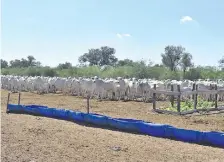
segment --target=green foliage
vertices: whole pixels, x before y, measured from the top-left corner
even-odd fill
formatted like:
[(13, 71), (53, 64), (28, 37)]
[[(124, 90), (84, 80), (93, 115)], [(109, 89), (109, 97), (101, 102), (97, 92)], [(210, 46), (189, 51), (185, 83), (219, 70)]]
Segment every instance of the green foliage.
[[(206, 101), (202, 99), (199, 96), (197, 102), (197, 107), (198, 109), (202, 109), (211, 108), (215, 106), (215, 103), (211, 101)], [(180, 106), (181, 110), (182, 111), (186, 111), (193, 110), (194, 108), (194, 102), (191, 100), (187, 100), (183, 102), (182, 101)], [(174, 111), (176, 112), (177, 110), (177, 106), (172, 107), (171, 104), (169, 107), (165, 108), (165, 110)]]
[(181, 60), (181, 61), (180, 65), (183, 71), (183, 75), (185, 75), (187, 68), (191, 67), (193, 65), (192, 60), (192, 55), (189, 53), (183, 53)]
[[(82, 64), (73, 67), (71, 63), (67, 62), (59, 64), (56, 68), (46, 67), (41, 66), (41, 62), (37, 61), (33, 56), (28, 56), (27, 59), (22, 58), (21, 60), (16, 59), (9, 62), (5, 61), (1, 59), (1, 74), (7, 75), (12, 74), (10, 75), (43, 76), (54, 76), (69, 77), (67, 76), (77, 77), (81, 76), (84, 77), (88, 77), (97, 76), (105, 78), (108, 77), (116, 77), (121, 76), (121, 77), (150, 78), (162, 80), (167, 79), (173, 79), (177, 80), (184, 79), (188, 79), (193, 80), (201, 78), (202, 79), (224, 79), (224, 68), (210, 67), (193, 67), (192, 58), (192, 54), (185, 52), (185, 48), (181, 46), (175, 46), (171, 45), (165, 47), (165, 52), (161, 55), (163, 64), (157, 64), (153, 65), (153, 64), (149, 59), (149, 63), (143, 60), (139, 61), (134, 61), (129, 59), (119, 60), (115, 57), (115, 49), (107, 46), (103, 46), (99, 48), (95, 49), (89, 49), (88, 53), (86, 53), (79, 57), (79, 62)], [(220, 67), (224, 67), (224, 59), (219, 60)], [(90, 65), (86, 65), (87, 62)]]
[[(21, 60), (15, 59), (16, 60), (12, 60), (8, 63), (10, 63), (9, 67), (14, 68), (18, 68), (33, 67), (40, 67), (41, 65), (42, 64), (38, 61), (36, 61), (36, 60), (33, 56), (29, 55), (28, 57), (27, 55), (27, 59), (22, 58)], [(5, 68), (9, 66), (7, 66), (2, 66), (2, 68)], [(7, 64), (7, 65), (9, 64), (5, 61)], [(3, 63), (2, 61), (1, 64)], [(5, 65), (4, 63), (3, 65)]]
[(200, 79), (201, 77), (201, 73), (203, 70), (202, 68), (201, 70), (197, 68), (192, 68), (184, 74), (184, 79), (195, 80), (196, 79)]
[(27, 69), (25, 73), (26, 74), (29, 76), (41, 76), (41, 73), (39, 69), (37, 68), (30, 67), (28, 68)]
[(7, 68), (8, 66), (8, 62), (2, 59), (1, 60), (1, 68)]
[[(103, 68), (99, 66), (90, 66), (78, 67), (74, 67), (67, 69), (62, 69), (46, 67), (41, 67), (19, 68), (2, 68), (1, 73), (5, 75), (9, 74), (16, 75), (28, 75), (33, 76), (34, 74), (38, 75), (49, 76), (57, 76), (66, 77), (71, 76), (76, 77), (83, 76), (88, 77), (97, 76), (105, 78), (106, 77), (116, 77), (120, 76), (125, 77), (148, 78), (153, 78), (161, 80), (166, 79), (174, 79), (179, 80), (182, 76), (182, 71), (178, 71), (172, 72), (168, 69), (161, 66), (151, 66), (143, 65), (136, 63), (135, 65), (131, 66), (117, 66), (115, 67), (111, 66), (107, 66)], [(192, 80), (202, 78), (202, 79), (213, 78), (219, 79), (224, 79), (224, 71), (213, 69), (213, 70), (201, 67), (199, 68), (193, 68), (186, 72), (185, 77), (183, 78)]]
[(219, 66), (222, 70), (223, 72), (224, 70), (224, 56), (218, 61), (219, 65)]
[(66, 63), (59, 64), (57, 67), (57, 68), (62, 69), (67, 69), (72, 68), (72, 64), (68, 62), (64, 62)]
[(44, 68), (42, 74), (43, 76), (47, 76), (51, 77), (58, 76), (57, 71), (55, 69), (49, 68)]
[(4, 75), (9, 75), (10, 73), (10, 71), (6, 69), (1, 69), (1, 74)]
[(89, 49), (88, 53), (86, 53), (79, 57), (79, 62), (82, 63), (89, 63), (90, 66), (95, 65), (101, 66), (108, 65), (115, 65), (118, 60), (114, 55), (115, 53), (115, 49), (107, 46), (102, 46), (101, 48), (97, 49)]
[(181, 46), (176, 46), (170, 45), (165, 47), (165, 52), (161, 54), (162, 59), (162, 63), (168, 68), (172, 71), (176, 71), (176, 70), (178, 66), (179, 64), (180, 66), (181, 60), (184, 64), (186, 59), (186, 58), (181, 59), (185, 53), (185, 48)]
[(29, 67), (27, 68), (7, 68), (1, 69), (1, 74), (6, 75), (11, 75), (28, 76), (49, 76), (51, 77), (55, 76), (59, 76), (58, 75), (57, 71), (53, 68), (45, 67)]
[(166, 74), (159, 79), (166, 79), (179, 80), (181, 79), (181, 73), (178, 71), (169, 71), (165, 73)]
[(117, 64), (117, 66), (134, 66), (134, 64), (133, 60), (127, 59), (123, 59), (125, 60), (119, 60)]

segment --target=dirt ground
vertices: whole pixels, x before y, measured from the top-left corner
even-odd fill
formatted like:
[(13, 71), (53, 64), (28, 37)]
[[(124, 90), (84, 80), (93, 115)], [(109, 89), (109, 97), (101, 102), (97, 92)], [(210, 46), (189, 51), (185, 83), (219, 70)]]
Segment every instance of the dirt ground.
[[(7, 91), (1, 90), (1, 161), (25, 162), (34, 161), (47, 161), (51, 162), (54, 161), (58, 162), (65, 161), (98, 161), (131, 161), (135, 162), (140, 161), (173, 161), (223, 161), (224, 157), (224, 149), (204, 146), (165, 139), (110, 130), (79, 125), (71, 122), (43, 117), (38, 117), (30, 115), (14, 114), (5, 114), (6, 108)], [(131, 118), (139, 119), (157, 123), (170, 124), (177, 127), (207, 131), (224, 131), (224, 113), (204, 115), (182, 116), (177, 116), (152, 113), (152, 106), (150, 103), (134, 102), (105, 101), (99, 102), (91, 99), (91, 112), (103, 114), (114, 117)], [(31, 93), (22, 93), (21, 98), (21, 104), (36, 104), (45, 105), (51, 107), (64, 108), (76, 110), (86, 111), (86, 100), (71, 96), (65, 96), (58, 94), (39, 95)], [(17, 103), (18, 94), (12, 94), (10, 103)], [(165, 105), (161, 101), (158, 106)]]

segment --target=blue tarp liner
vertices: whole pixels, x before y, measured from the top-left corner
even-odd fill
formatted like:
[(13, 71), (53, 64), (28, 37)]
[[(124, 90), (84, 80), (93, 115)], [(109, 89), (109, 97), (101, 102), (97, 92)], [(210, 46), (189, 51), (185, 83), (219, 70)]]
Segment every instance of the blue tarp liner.
[(193, 130), (189, 130), (178, 128), (168, 126), (166, 130), (165, 135), (166, 138), (177, 139), (181, 141), (187, 142), (198, 143), (202, 143), (204, 136), (204, 132), (197, 131)]
[(148, 123), (142, 122), (139, 127), (141, 133), (146, 134), (152, 136), (158, 137), (162, 137), (165, 138), (166, 136), (166, 129), (171, 126), (167, 125), (161, 124)]
[(134, 120), (117, 118), (108, 118), (108, 124), (110, 127), (122, 130), (128, 131), (139, 132), (139, 127), (142, 122), (143, 121), (138, 120)]
[(224, 148), (224, 133), (216, 132), (210, 131), (212, 132), (205, 132), (204, 140), (203, 138), (205, 145), (206, 143), (209, 144), (217, 146)]
[(69, 120), (70, 119), (73, 121), (80, 122), (84, 122), (84, 113), (80, 112), (75, 112), (70, 110), (69, 116)]
[(181, 141), (202, 144), (211, 145), (220, 147), (224, 148), (224, 132), (204, 132), (192, 130), (188, 130), (174, 127), (169, 125), (149, 123), (150, 122), (145, 122), (141, 120), (129, 119), (117, 118), (113, 118), (103, 115), (90, 113), (90, 114), (85, 113), (77, 111), (67, 110), (63, 109), (49, 108), (47, 106), (35, 105), (19, 105), (9, 104), (7, 111), (16, 113), (25, 113), (53, 118), (73, 121), (76, 122), (83, 122), (93, 124), (99, 126), (110, 127), (115, 128), (121, 130), (136, 132), (152, 136), (166, 138), (173, 139)]
[(84, 114), (84, 121), (87, 123), (94, 124), (100, 126), (108, 126), (108, 117), (106, 116), (101, 115), (97, 114)]

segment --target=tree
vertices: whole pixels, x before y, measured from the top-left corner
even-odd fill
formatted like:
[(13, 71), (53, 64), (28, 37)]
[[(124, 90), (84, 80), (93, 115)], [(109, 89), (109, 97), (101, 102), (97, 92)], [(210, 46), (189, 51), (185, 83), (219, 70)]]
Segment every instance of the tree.
[(224, 71), (224, 56), (218, 61), (219, 63), (220, 68)]
[(170, 45), (172, 46), (166, 46), (165, 49), (165, 53), (161, 54), (162, 59), (162, 63), (172, 71), (174, 71), (178, 68), (177, 67), (180, 63), (182, 56), (185, 51), (185, 50), (186, 49), (181, 46), (176, 46)]
[(148, 61), (148, 65), (149, 67), (153, 66), (154, 63), (153, 62), (150, 58)]
[(102, 52), (98, 49), (90, 49), (88, 53), (86, 53), (83, 55), (79, 57), (79, 61), (80, 63), (84, 63), (88, 62), (90, 66), (95, 65), (100, 65), (101, 53)]
[(29, 63), (28, 60), (27, 60), (23, 58), (20, 60), (20, 65), (21, 63), (20, 67), (29, 67)]
[(129, 66), (133, 66), (133, 62), (134, 64), (133, 60), (127, 59), (123, 59), (125, 60), (119, 60), (117, 64), (119, 66), (127, 66), (125, 65)]
[(23, 67), (21, 65), (21, 61), (17, 59), (13, 60), (11, 60), (10, 63), (10, 67), (14, 68), (21, 67)]
[(5, 60), (1, 59), (1, 68), (7, 68), (8, 66), (8, 62)]
[(72, 64), (68, 62), (64, 62), (66, 63), (59, 64), (57, 67), (57, 68), (62, 69), (67, 69), (72, 68)]
[(27, 56), (27, 59), (22, 58), (21, 60), (15, 59), (16, 60), (11, 60), (10, 63), (10, 67), (14, 68), (19, 67), (28, 67), (37, 66), (41, 66), (41, 64), (38, 60), (36, 63), (36, 59), (32, 56), (31, 55)]
[(100, 66), (109, 65), (114, 65), (118, 60), (114, 55), (116, 51), (115, 50), (114, 48), (111, 48), (107, 46), (103, 46), (102, 48), (101, 46), (100, 52), (101, 50), (101, 55), (102, 57), (100, 62)]
[(36, 67), (41, 67), (42, 66), (40, 61), (37, 61), (35, 64)]
[(84, 63), (88, 62), (90, 66), (95, 65), (103, 66), (106, 65), (114, 65), (117, 61), (118, 59), (114, 56), (115, 52), (115, 49), (113, 48), (111, 48), (107, 46), (104, 46), (99, 49), (89, 49), (89, 52), (84, 54), (83, 55), (79, 57), (79, 61), (80, 63)]
[(28, 66), (35, 66), (36, 64), (35, 60), (36, 62), (36, 60), (33, 56), (29, 55), (28, 57), (27, 55), (28, 62)]
[(201, 70), (198, 68), (191, 68), (190, 70), (189, 68), (189, 72), (188, 70), (184, 76), (185, 79), (193, 80), (198, 79), (202, 78), (201, 77)]
[(165, 65), (161, 64), (156, 64), (152, 67), (163, 67)]
[(193, 65), (192, 60), (192, 55), (189, 53), (183, 53), (181, 60), (181, 63), (180, 64), (182, 68), (184, 74), (184, 76), (187, 69), (188, 68), (192, 66)]

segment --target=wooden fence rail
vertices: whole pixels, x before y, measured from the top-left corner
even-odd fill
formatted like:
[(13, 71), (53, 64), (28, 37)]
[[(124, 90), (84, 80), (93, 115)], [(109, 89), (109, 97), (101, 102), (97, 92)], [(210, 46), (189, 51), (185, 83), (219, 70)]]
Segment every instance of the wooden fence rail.
[[(153, 110), (159, 113), (163, 113), (176, 114), (182, 115), (191, 114), (195, 112), (206, 111), (217, 111), (224, 110), (224, 106), (220, 107), (218, 107), (218, 95), (223, 94), (224, 96), (224, 90), (217, 90), (217, 85), (216, 85), (214, 90), (198, 90), (198, 85), (194, 84), (192, 90), (193, 91), (181, 91), (180, 86), (181, 85), (177, 85), (177, 91), (174, 91), (174, 88), (172, 84), (171, 86), (171, 90), (169, 91), (161, 90), (157, 90), (156, 88), (156, 84), (155, 84), (153, 89), (152, 90), (153, 96), (152, 100), (153, 106)], [(157, 99), (156, 98), (156, 94), (160, 94), (169, 95), (170, 97), (171, 106), (174, 107), (174, 96), (177, 96), (177, 112), (173, 111), (165, 110), (163, 110), (156, 108), (156, 103)], [(214, 108), (209, 108), (197, 109), (198, 97), (199, 94), (203, 94), (210, 95), (210, 98), (212, 98), (212, 95), (215, 95), (214, 100)], [(194, 103), (194, 107), (193, 110), (189, 110), (187, 111), (181, 112), (181, 95), (186, 95), (190, 96), (191, 94)]]
[[(6, 112), (7, 114), (8, 112), (8, 107), (10, 100), (11, 93), (9, 91), (7, 99)], [(18, 105), (20, 105), (21, 101), (21, 93), (19, 91), (18, 98)]]

